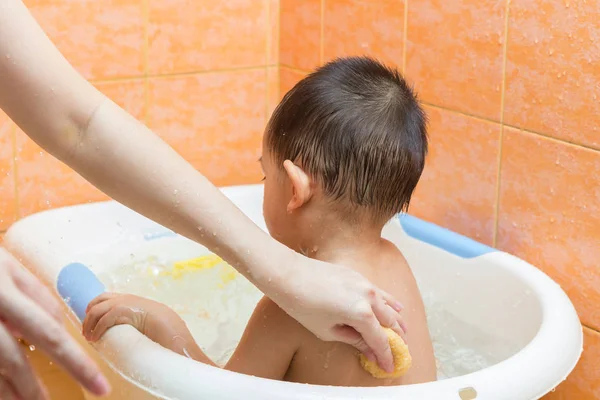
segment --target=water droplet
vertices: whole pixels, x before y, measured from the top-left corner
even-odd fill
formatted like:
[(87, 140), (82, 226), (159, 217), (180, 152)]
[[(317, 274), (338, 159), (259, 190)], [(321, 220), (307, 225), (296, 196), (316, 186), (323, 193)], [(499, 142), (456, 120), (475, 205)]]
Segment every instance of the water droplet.
[(554, 53), (554, 49), (552, 48), (550, 48), (548, 52), (549, 55), (553, 55)]
[(555, 165), (560, 165), (560, 161), (558, 160), (556, 160), (555, 163)]
[(10, 54), (6, 54), (6, 59), (10, 59), (11, 57), (11, 55)]
[(539, 41), (536, 37), (534, 40), (535, 45), (536, 44), (540, 42)]
[(555, 219), (554, 218), (550, 218), (550, 223), (554, 223), (555, 221)]
[(35, 351), (36, 347), (34, 345), (30, 345), (29, 348), (30, 351)]
[(174, 195), (177, 195), (179, 192), (176, 188), (173, 192)]

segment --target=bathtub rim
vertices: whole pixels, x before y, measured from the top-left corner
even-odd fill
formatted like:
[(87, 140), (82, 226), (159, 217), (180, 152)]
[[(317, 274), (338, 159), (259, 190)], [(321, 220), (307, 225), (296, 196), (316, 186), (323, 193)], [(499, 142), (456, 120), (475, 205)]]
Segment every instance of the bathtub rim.
[[(542, 371), (545, 366), (544, 355), (547, 350), (546, 346), (541, 347), (540, 336), (560, 342), (558, 335), (551, 335), (557, 331), (563, 331), (565, 327), (563, 316), (577, 317), (574, 307), (562, 289), (544, 273), (521, 259), (499, 251), (490, 251), (476, 257), (496, 259), (515, 274), (524, 279), (540, 299), (543, 315), (542, 323), (537, 333), (530, 343), (523, 347), (520, 352), (493, 366), (470, 374), (431, 383), (393, 387), (370, 388), (344, 387), (326, 387), (268, 380), (234, 373), (194, 362), (187, 367), (204, 375), (202, 381), (223, 380), (224, 385), (233, 375), (239, 383), (252, 378), (248, 390), (257, 391), (261, 390), (256, 384), (267, 389), (282, 389), (275, 392), (276, 398), (285, 398), (286, 389), (293, 385), (307, 389), (303, 396), (310, 397), (297, 397), (298, 393), (294, 393), (294, 398), (313, 398), (308, 395), (318, 392), (337, 398), (355, 398), (360, 394), (366, 399), (388, 398), (392, 395), (410, 395), (414, 388), (422, 389), (422, 385), (428, 385), (432, 390), (439, 387), (439, 394), (448, 395), (451, 387), (453, 391), (469, 386), (477, 387), (488, 376), (496, 374), (504, 369), (516, 368), (522, 360), (524, 351), (538, 353), (538, 364)], [(583, 338), (582, 328), (577, 318), (577, 327), (570, 320), (568, 336), (572, 342), (571, 366), (564, 365), (553, 376), (553, 388), (567, 377), (575, 366), (581, 354)], [(146, 346), (151, 353), (158, 351), (157, 355), (166, 362), (173, 357), (187, 361), (185, 357), (172, 353), (151, 341)], [(7, 231), (5, 238), (8, 249), (14, 232), (26, 221), (31, 221), (55, 210), (48, 210), (28, 217), (18, 222)], [(227, 194), (227, 190), (255, 190), (260, 185), (247, 185), (222, 189)], [(495, 385), (492, 380), (486, 387), (506, 388), (506, 383)], [(131, 334), (141, 337), (131, 339), (143, 343), (143, 336), (136, 331)], [(64, 208), (92, 207), (96, 204), (85, 204)], [(57, 281), (51, 282), (45, 279), (47, 284), (55, 287)], [(118, 327), (112, 331), (118, 332), (126, 327)], [(551, 390), (543, 389), (539, 396)], [(111, 344), (111, 339), (107, 336), (107, 344)], [(181, 360), (172, 359), (174, 363), (180, 363)], [(161, 349), (169, 354), (159, 354)], [(142, 385), (149, 391), (148, 385)], [(574, 348), (579, 345), (579, 352)], [(111, 201), (103, 203), (115, 203)]]
[[(143, 352), (156, 354), (156, 358), (163, 358), (166, 363), (169, 358), (178, 363), (185, 363), (186, 367), (181, 364), (182, 369), (188, 368), (196, 371), (203, 376), (203, 381), (220, 382), (224, 385), (234, 379), (239, 385), (250, 379), (248, 390), (259, 392), (264, 399), (277, 398), (312, 399), (311, 395), (318, 393), (326, 398), (349, 399), (359, 397), (363, 399), (386, 399), (397, 395), (412, 396), (407, 392), (415, 390), (415, 395), (423, 390), (424, 385), (429, 385), (424, 394), (446, 396), (466, 387), (473, 387), (482, 395), (477, 398), (493, 398), (486, 395), (488, 391), (497, 392), (507, 388), (505, 379), (516, 374), (520, 376), (529, 375), (531, 379), (519, 379), (520, 385), (511, 385), (511, 392), (502, 391), (502, 396), (518, 399), (519, 388), (531, 387), (540, 371), (544, 371), (543, 376), (548, 376), (546, 355), (549, 347), (541, 340), (554, 342), (553, 347), (560, 347), (569, 339), (553, 334), (561, 327), (564, 333), (564, 320), (557, 315), (561, 307), (571, 308), (560, 297), (561, 289), (552, 281), (550, 286), (541, 291), (551, 290), (560, 296), (551, 304), (542, 304), (544, 319), (535, 337), (517, 353), (507, 359), (485, 369), (457, 377), (434, 382), (393, 387), (366, 388), (362, 387), (334, 387), (302, 384), (252, 377), (189, 360), (182, 356), (168, 351), (140, 334), (131, 327), (117, 327), (101, 346), (113, 349), (121, 347), (125, 350), (127, 346), (123, 343), (122, 336), (129, 336), (143, 347)], [(578, 362), (582, 349), (583, 334), (580, 323), (574, 330), (572, 325), (567, 336), (577, 339), (573, 343), (579, 343), (579, 352), (571, 351), (569, 364), (556, 367), (552, 378), (542, 379), (539, 384), (545, 386), (527, 399), (538, 398), (549, 392), (566, 378)], [(499, 252), (492, 255), (514, 260), (514, 257), (506, 253)], [(294, 390), (293, 396), (287, 397), (281, 395), (290, 391), (291, 385), (303, 393)], [(528, 279), (540, 279), (536, 268)], [(523, 371), (520, 367), (525, 360), (528, 364), (527, 370)], [(155, 378), (161, 372), (157, 370), (152, 374)], [(149, 388), (146, 384), (138, 382), (143, 388)], [(532, 290), (537, 292), (537, 288), (532, 286)], [(125, 333), (128, 328), (133, 332)], [(201, 393), (196, 390), (189, 393)], [(128, 375), (117, 369), (119, 373)], [(524, 267), (518, 264), (517, 268)]]

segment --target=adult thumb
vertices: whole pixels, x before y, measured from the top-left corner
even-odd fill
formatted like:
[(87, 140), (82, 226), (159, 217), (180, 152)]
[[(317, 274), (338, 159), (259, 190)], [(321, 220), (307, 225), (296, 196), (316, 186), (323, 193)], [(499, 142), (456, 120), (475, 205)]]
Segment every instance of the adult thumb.
[(343, 325), (334, 328), (334, 336), (335, 340), (348, 344), (354, 347), (362, 353), (369, 361), (376, 362), (377, 360), (375, 355), (371, 348), (367, 344), (364, 339), (362, 335), (351, 326)]

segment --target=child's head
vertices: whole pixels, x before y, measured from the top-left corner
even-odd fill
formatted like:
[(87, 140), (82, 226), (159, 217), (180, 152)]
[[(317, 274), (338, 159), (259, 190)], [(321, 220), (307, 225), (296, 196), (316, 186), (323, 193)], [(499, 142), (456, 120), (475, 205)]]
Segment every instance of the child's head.
[(286, 94), (269, 121), (264, 137), (262, 162), (265, 175), (264, 215), (271, 234), (290, 246), (286, 231), (297, 229), (300, 222), (296, 218), (336, 218), (346, 223), (383, 225), (394, 215), (406, 209), (422, 172), (427, 151), (426, 117), (411, 89), (397, 71), (366, 57), (352, 57), (330, 62), (305, 78)]

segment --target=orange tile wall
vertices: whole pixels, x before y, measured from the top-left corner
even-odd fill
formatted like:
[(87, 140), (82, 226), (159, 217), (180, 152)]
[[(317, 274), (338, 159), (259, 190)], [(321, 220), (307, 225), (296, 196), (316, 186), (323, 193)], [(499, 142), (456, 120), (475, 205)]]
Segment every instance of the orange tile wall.
[[(31, 12), (67, 59), (93, 84), (157, 133), (217, 185), (225, 185), (258, 182), (261, 177), (258, 163), (263, 127), (278, 95), (279, 0), (231, 0), (223, 1), (193, 0), (24, 0)], [(0, 111), (0, 233), (20, 217), (45, 209), (107, 199), (75, 173), (39, 148)]]
[(368, 54), (400, 68), (417, 89), (429, 115), (431, 150), (423, 177), (412, 203), (412, 213), (520, 257), (541, 268), (562, 286), (575, 304), (584, 325), (585, 347), (584, 354), (574, 373), (546, 399), (600, 399), (600, 38), (600, 0), (575, 1), (571, 0), (280, 0), (280, 92), (285, 93), (312, 68), (338, 56)]
[[(264, 123), (280, 97), (313, 68), (337, 56), (369, 54), (401, 69), (419, 92), (430, 118), (431, 154), (413, 203), (412, 213), (519, 256), (540, 267), (562, 285), (572, 299), (585, 326), (585, 352), (574, 373), (546, 399), (600, 399), (600, 170), (600, 0), (236, 0), (220, 1), (198, 0), (25, 0), (34, 15), (67, 58), (102, 91), (148, 125), (218, 185), (256, 182), (260, 178), (257, 160)], [(16, 219), (39, 210), (106, 198), (76, 174), (40, 150), (0, 112), (0, 232)]]

